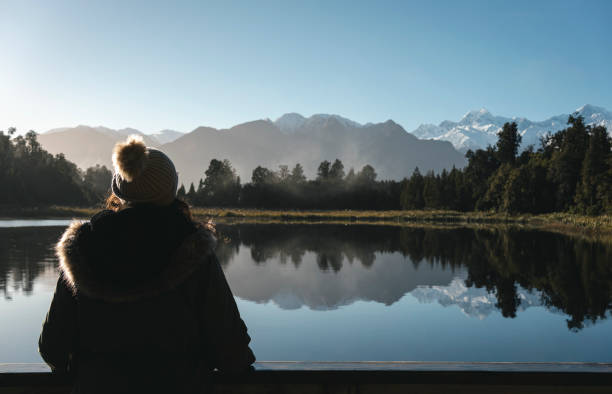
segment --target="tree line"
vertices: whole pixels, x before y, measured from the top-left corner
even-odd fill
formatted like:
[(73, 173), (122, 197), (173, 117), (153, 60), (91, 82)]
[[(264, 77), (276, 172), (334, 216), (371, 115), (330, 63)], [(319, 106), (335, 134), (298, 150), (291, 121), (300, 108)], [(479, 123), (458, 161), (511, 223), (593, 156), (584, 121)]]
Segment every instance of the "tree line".
[[(467, 271), (465, 282), (467, 287), (485, 288), (489, 292), (495, 294), (496, 306), (504, 317), (515, 318), (521, 306), (520, 289), (541, 292), (541, 300), (546, 307), (567, 314), (567, 328), (575, 331), (609, 318), (612, 305), (612, 272), (609, 267), (612, 256), (612, 245), (606, 243), (548, 232), (510, 228), (446, 228), (374, 226), (370, 227), (331, 225), (313, 227), (309, 225), (245, 225), (238, 226), (218, 225), (217, 229), (227, 241), (219, 245), (217, 252), (222, 265), (230, 264), (243, 245), (250, 249), (251, 258), (255, 264), (265, 264), (275, 260), (282, 264), (292, 264), (298, 268), (307, 252), (314, 255), (318, 268), (324, 271), (340, 272), (348, 264), (361, 263), (365, 268), (377, 264), (376, 255), (399, 252), (417, 269), (422, 266)], [(395, 289), (389, 287), (389, 292), (394, 293)]]
[(23, 136), (14, 136), (15, 128), (9, 128), (7, 132), (0, 131), (0, 186), (0, 205), (11, 206), (40, 206), (56, 204), (85, 206), (98, 203), (109, 190), (112, 174), (110, 170), (103, 166), (90, 167), (85, 171), (80, 170), (75, 164), (67, 160), (63, 154), (52, 155), (42, 148), (34, 131), (30, 131)]
[(319, 209), (371, 209), (382, 210), (399, 209), (399, 198), (401, 191), (401, 182), (388, 180), (378, 181), (375, 169), (370, 164), (357, 171), (351, 168), (347, 173), (341, 160), (337, 159), (332, 163), (326, 160), (320, 163), (316, 178), (308, 180), (304, 174), (303, 167), (298, 163), (291, 169), (286, 165), (279, 166), (278, 171), (259, 166), (252, 171), (251, 181), (243, 185), (229, 161), (213, 159), (197, 187), (192, 183), (187, 191), (182, 185), (177, 194), (195, 206), (234, 206), (254, 208)]
[(516, 123), (506, 123), (498, 134), (498, 140), (495, 146), (467, 152), (468, 165), (462, 170), (454, 169), (437, 174), (432, 172), (422, 175), (417, 168), (409, 179), (405, 179), (401, 194), (401, 208), (406, 209), (447, 209), (463, 211), (493, 211), (513, 213), (573, 212), (587, 214), (612, 213), (612, 140), (603, 126), (586, 126), (582, 117), (569, 115), (568, 127), (553, 134), (548, 132), (540, 141), (540, 147), (536, 150), (531, 145), (519, 154), (521, 139)]
[[(400, 253), (416, 269), (423, 267), (463, 270), (467, 271), (466, 286), (484, 288), (495, 294), (496, 304), (504, 317), (516, 317), (521, 307), (520, 288), (541, 293), (543, 304), (547, 307), (567, 314), (567, 328), (577, 331), (611, 317), (612, 301), (612, 272), (608, 263), (612, 260), (612, 244), (554, 233), (513, 228), (446, 228), (375, 226), (370, 227), (333, 225), (322, 226), (245, 224), (238, 226), (218, 224), (217, 229), (225, 241), (218, 244), (216, 253), (222, 266), (228, 266), (247, 245), (253, 264), (269, 264), (274, 261), (299, 267), (312, 254), (319, 270), (339, 273), (349, 265), (360, 264), (366, 268), (382, 262), (376, 260), (381, 254)], [(14, 291), (21, 290), (27, 294), (31, 293), (36, 279), (54, 265), (50, 245), (55, 243), (63, 230), (57, 227), (40, 228), (18, 228), (0, 229), (0, 297), (10, 299)], [(395, 289), (389, 287), (390, 294), (395, 294)]]
[[(431, 171), (422, 175), (417, 167), (410, 177), (401, 181), (379, 180), (375, 169), (370, 165), (346, 171), (341, 159), (321, 162), (314, 179), (307, 179), (300, 163), (291, 168), (285, 164), (272, 169), (259, 166), (252, 171), (250, 182), (243, 184), (229, 160), (213, 159), (197, 184), (181, 185), (177, 196), (196, 206), (237, 207), (287, 209), (368, 209), (373, 210), (418, 209), (447, 209), (461, 211), (493, 211), (515, 213), (575, 212), (587, 214), (612, 213), (612, 140), (603, 126), (586, 126), (582, 117), (569, 115), (567, 128), (544, 136), (537, 151), (532, 145), (519, 153), (521, 138), (516, 123), (506, 123), (498, 134), (498, 141), (494, 146), (467, 152), (468, 165), (462, 169), (453, 168), (437, 174)], [(13, 137), (15, 129), (9, 129), (8, 133), (0, 132), (0, 204), (31, 205), (59, 204), (72, 205), (94, 205), (108, 195), (112, 172), (104, 166), (95, 166), (82, 171), (61, 154), (51, 155), (40, 146), (32, 130), (24, 136)]]

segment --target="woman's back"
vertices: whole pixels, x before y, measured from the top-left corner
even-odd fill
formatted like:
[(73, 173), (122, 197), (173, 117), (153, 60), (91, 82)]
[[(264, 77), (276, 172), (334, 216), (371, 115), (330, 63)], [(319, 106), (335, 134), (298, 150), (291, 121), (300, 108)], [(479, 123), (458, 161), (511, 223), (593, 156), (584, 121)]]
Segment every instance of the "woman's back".
[(116, 211), (102, 211), (86, 223), (72, 223), (56, 247), (62, 273), (39, 342), (40, 353), (56, 372), (70, 372), (75, 374), (75, 392), (116, 392), (151, 391), (192, 392), (203, 384), (207, 372), (215, 368), (233, 371), (247, 370), (255, 359), (248, 345), (250, 340), (214, 251), (214, 238), (210, 230), (191, 221), (178, 200), (168, 205), (138, 204)]

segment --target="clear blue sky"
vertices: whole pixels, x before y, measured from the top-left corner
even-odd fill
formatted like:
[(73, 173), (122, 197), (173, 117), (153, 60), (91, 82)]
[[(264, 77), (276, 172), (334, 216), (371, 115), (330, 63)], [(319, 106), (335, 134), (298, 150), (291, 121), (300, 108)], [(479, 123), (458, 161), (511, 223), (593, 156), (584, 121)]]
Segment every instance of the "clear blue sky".
[(459, 119), (467, 110), (485, 107), (495, 114), (541, 120), (557, 114), (570, 112), (586, 102), (612, 109), (612, 1), (295, 1), (186, 2), (120, 1), (0, 1), (0, 130), (12, 126), (40, 131), (79, 124), (134, 127), (147, 132), (168, 128), (189, 131), (200, 125), (226, 127), (252, 119), (275, 118), (287, 112), (312, 113), (336, 113), (360, 122), (395, 120), (410, 131), (420, 124)]

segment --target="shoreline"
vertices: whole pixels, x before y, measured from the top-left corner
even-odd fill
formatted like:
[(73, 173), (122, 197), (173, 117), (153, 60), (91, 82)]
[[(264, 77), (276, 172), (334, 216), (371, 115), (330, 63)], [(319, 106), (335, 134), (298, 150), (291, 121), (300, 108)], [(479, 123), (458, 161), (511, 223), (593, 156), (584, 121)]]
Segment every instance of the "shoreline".
[[(500, 225), (521, 226), (571, 235), (608, 239), (612, 240), (612, 215), (589, 216), (566, 213), (532, 214), (521, 214), (513, 215), (491, 212), (465, 212), (438, 210), (400, 211), (312, 210), (273, 210), (230, 208), (208, 208), (194, 207), (191, 212), (197, 220), (210, 220), (222, 224), (254, 223), (287, 224), (360, 224), (406, 226), (422, 225), (429, 226), (469, 226)], [(101, 209), (94, 207), (79, 207), (51, 206), (28, 208), (0, 207), (0, 219), (51, 219), (84, 218), (90, 217)]]

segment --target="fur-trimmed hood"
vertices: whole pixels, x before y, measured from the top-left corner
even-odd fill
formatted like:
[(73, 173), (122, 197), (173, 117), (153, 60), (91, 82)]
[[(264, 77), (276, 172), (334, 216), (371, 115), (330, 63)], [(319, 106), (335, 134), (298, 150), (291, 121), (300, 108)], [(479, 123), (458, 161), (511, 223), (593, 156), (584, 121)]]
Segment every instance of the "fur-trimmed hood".
[(63, 278), (74, 293), (109, 302), (128, 302), (154, 296), (174, 288), (183, 282), (203, 264), (207, 264), (214, 251), (216, 241), (211, 231), (194, 225), (179, 212), (170, 208), (149, 207), (127, 208), (119, 212), (102, 211), (88, 222), (72, 221), (56, 246), (56, 252)]

